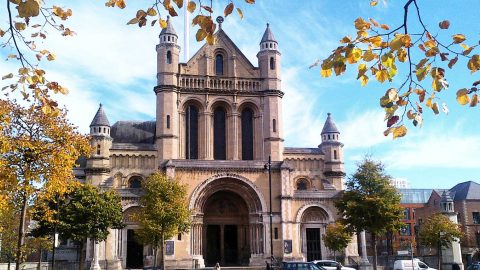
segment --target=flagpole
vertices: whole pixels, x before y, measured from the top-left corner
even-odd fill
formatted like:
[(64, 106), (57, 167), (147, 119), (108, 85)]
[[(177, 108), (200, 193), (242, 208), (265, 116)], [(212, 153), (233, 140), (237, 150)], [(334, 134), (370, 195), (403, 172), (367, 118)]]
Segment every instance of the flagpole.
[(189, 33), (190, 25), (189, 16), (189, 12), (187, 8), (185, 6), (184, 11), (184, 53), (184, 62), (186, 63), (189, 59)]

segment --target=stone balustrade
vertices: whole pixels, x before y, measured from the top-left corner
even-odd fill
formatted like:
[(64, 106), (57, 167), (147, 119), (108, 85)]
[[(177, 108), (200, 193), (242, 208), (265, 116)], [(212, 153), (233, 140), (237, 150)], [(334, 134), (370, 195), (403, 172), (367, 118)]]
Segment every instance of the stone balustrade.
[(229, 77), (212, 77), (206, 76), (184, 75), (180, 75), (178, 85), (183, 88), (188, 89), (197, 90), (195, 89), (201, 90), (208, 89), (228, 91), (256, 91), (260, 90), (261, 84), (260, 79), (235, 78)]

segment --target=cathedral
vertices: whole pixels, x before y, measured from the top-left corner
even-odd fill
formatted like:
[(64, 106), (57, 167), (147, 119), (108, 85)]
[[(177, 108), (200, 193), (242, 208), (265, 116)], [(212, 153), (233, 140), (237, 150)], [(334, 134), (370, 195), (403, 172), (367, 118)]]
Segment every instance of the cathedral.
[[(215, 35), (215, 45), (204, 44), (186, 63), (179, 63), (180, 47), (177, 43), (178, 35), (169, 21), (168, 26), (160, 32), (157, 48), (157, 84), (153, 89), (152, 98), (156, 98), (156, 121), (119, 121), (111, 125), (108, 119), (108, 109), (100, 106), (90, 125), (91, 143), (95, 151), (76, 172), (78, 177), (103, 189), (115, 189), (122, 200), (125, 228), (112, 230), (106, 241), (98, 243), (91, 241), (87, 244), (86, 258), (94, 269), (133, 269), (153, 266), (153, 252), (151, 247), (142, 245), (135, 237), (135, 230), (139, 228), (131, 216), (137, 211), (142, 182), (152, 173), (160, 170), (172, 179), (187, 185), (188, 201), (192, 213), (190, 231), (166, 240), (166, 268), (196, 268), (214, 265), (218, 262), (222, 266), (264, 266), (271, 254), (281, 260), (300, 260), (307, 261), (331, 257), (333, 253), (326, 248), (322, 239), (326, 226), (336, 220), (337, 214), (333, 202), (344, 187), (343, 147), (338, 130), (331, 115), (327, 116), (317, 147), (307, 148), (285, 147), (283, 135), (281, 73), (281, 48), (268, 24), (259, 44), (257, 67), (251, 63), (220, 26)], [(347, 256), (357, 254), (355, 241), (345, 250)]]

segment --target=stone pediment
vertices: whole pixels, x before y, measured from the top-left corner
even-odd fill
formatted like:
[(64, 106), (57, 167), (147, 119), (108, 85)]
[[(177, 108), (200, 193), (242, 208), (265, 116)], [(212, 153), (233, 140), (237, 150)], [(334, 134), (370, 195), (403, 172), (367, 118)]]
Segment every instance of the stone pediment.
[(235, 44), (221, 28), (220, 30), (215, 33), (216, 43), (213, 45), (204, 44), (190, 59), (186, 64), (182, 64), (181, 69), (182, 74), (206, 76), (215, 76), (214, 69), (215, 55), (220, 52), (224, 55), (225, 71), (223, 77), (255, 78), (259, 78), (259, 73), (258, 68), (254, 66)]

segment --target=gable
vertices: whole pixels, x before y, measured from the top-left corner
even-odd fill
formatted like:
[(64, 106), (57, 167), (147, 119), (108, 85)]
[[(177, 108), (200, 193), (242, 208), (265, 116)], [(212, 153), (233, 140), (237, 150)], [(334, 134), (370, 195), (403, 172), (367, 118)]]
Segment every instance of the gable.
[[(186, 64), (182, 64), (181, 69), (181, 73), (191, 75), (214, 76), (214, 69), (215, 53), (220, 52), (224, 55), (225, 59), (227, 73), (223, 76), (231, 77), (258, 78), (259, 74), (258, 68), (254, 66), (222, 29), (221, 29), (215, 33), (216, 41), (215, 45), (204, 44), (190, 59)], [(235, 64), (233, 64), (232, 56), (235, 56)], [(207, 56), (210, 62), (207, 65)]]

